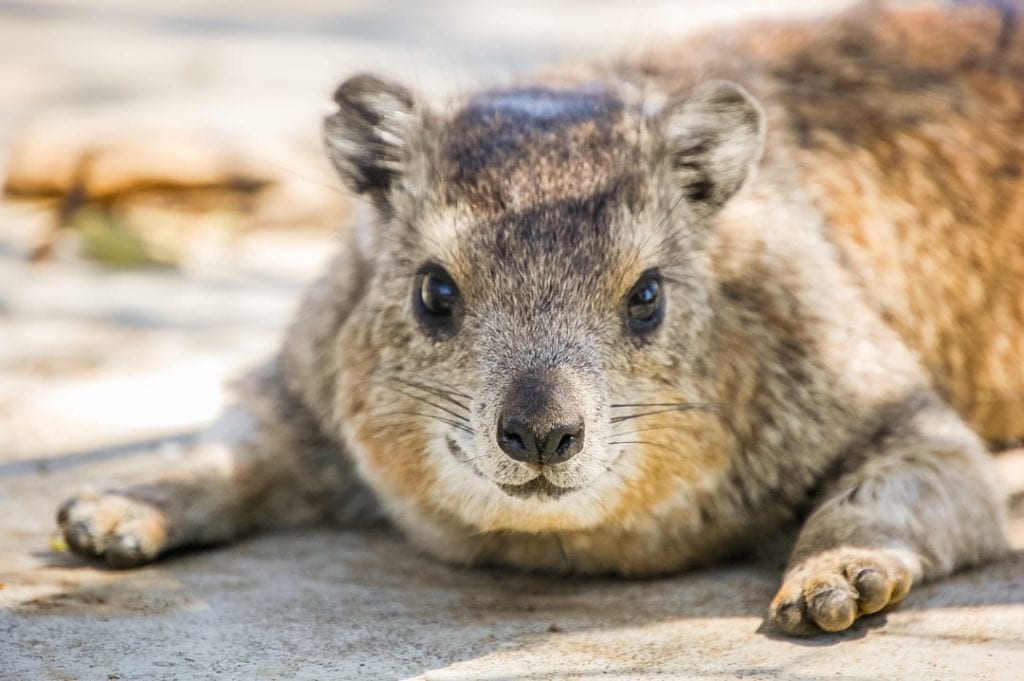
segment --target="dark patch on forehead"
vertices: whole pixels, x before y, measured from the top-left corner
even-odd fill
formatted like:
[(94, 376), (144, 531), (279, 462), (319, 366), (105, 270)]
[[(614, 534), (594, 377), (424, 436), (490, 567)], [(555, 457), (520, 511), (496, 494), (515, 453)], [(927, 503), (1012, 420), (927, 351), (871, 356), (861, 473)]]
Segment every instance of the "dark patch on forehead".
[(523, 211), (508, 213), (476, 232), (475, 239), (498, 263), (522, 261), (538, 262), (548, 257), (565, 258), (566, 263), (589, 258), (589, 265), (594, 266), (603, 261), (613, 241), (613, 217), (617, 192), (612, 190), (584, 197), (539, 204)]
[(613, 189), (583, 197), (538, 204), (522, 211), (508, 211), (482, 223), (460, 245), (461, 271), (472, 273), (473, 288), (505, 300), (515, 300), (519, 313), (549, 310), (556, 305), (579, 311), (588, 307), (595, 300), (602, 300), (607, 273), (613, 270), (619, 251), (616, 217), (621, 190)]
[(557, 89), (546, 87), (525, 87), (484, 93), (471, 99), (448, 125), (441, 161), (446, 201), (452, 204), (465, 203), (475, 211), (485, 213), (526, 210), (535, 205), (607, 191), (610, 186), (622, 183), (620, 175), (636, 171), (622, 161), (635, 150), (627, 135), (626, 111), (622, 101), (607, 89), (596, 87)]

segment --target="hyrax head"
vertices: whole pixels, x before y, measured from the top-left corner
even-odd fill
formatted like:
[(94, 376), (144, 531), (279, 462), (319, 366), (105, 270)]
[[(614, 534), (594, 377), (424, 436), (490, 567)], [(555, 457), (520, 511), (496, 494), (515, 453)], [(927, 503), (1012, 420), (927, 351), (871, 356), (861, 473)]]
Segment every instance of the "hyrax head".
[(704, 484), (715, 465), (724, 465), (716, 447), (717, 419), (696, 408), (710, 399), (700, 371), (713, 319), (705, 224), (741, 186), (761, 151), (763, 132), (761, 109), (737, 84), (708, 82), (651, 112), (628, 85), (511, 88), (477, 95), (445, 115), (431, 110), (402, 87), (367, 75), (343, 82), (334, 97), (340, 109), (325, 121), (325, 139), (332, 160), (349, 187), (371, 200), (377, 218), (357, 238), (366, 268), (363, 292), (338, 341), (340, 421), (365, 477), (387, 499), (400, 499), (402, 508), (446, 514), (482, 530), (565, 530), (586, 528), (648, 510), (683, 486)]

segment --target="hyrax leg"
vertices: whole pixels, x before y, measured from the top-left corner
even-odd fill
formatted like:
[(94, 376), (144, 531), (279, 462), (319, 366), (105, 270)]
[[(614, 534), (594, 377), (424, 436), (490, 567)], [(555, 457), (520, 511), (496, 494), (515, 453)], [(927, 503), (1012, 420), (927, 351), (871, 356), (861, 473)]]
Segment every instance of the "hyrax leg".
[(74, 497), (63, 504), (56, 519), (70, 549), (84, 556), (103, 560), (111, 566), (126, 567), (148, 562), (170, 549), (193, 545), (219, 543), (262, 529), (307, 523), (322, 519), (331, 505), (353, 503), (352, 496), (364, 495), (339, 448), (321, 437), (311, 418), (282, 396), (280, 386), (270, 377), (250, 387), (245, 403), (230, 409), (181, 463), (157, 473), (149, 483)]
[(980, 442), (954, 414), (941, 405), (932, 403), (891, 426), (863, 449), (863, 463), (837, 481), (824, 497), (825, 501), (810, 515), (799, 535), (781, 587), (770, 606), (769, 619), (787, 633), (801, 635), (848, 629), (859, 615), (874, 613), (901, 600), (914, 583), (947, 575), (957, 569), (995, 557), (1006, 549), (1005, 506), (994, 480), (990, 458)]

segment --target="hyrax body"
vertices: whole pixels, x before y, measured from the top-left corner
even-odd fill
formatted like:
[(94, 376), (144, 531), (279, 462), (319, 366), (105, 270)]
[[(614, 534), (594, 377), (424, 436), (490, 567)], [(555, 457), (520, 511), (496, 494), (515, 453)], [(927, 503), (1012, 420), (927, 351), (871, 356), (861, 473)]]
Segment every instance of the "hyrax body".
[(829, 24), (762, 26), (724, 41), (718, 34), (639, 60), (477, 94), (441, 114), (396, 85), (366, 75), (346, 81), (337, 92), (339, 111), (325, 122), (326, 147), (345, 181), (372, 204), (376, 218), (351, 230), (348, 245), (312, 288), (277, 359), (243, 384), (240, 399), (184, 468), (142, 486), (72, 499), (58, 519), (73, 550), (119, 565), (139, 564), (177, 546), (226, 541), (255, 529), (322, 520), (391, 519), (423, 550), (453, 562), (587, 573), (655, 574), (706, 563), (794, 519), (803, 525), (769, 618), (790, 633), (845, 629), (859, 616), (900, 601), (912, 584), (996, 557), (1005, 549), (1003, 503), (995, 488), (986, 445), (1024, 437), (1024, 35), (1007, 16), (976, 8), (951, 12), (862, 10)]

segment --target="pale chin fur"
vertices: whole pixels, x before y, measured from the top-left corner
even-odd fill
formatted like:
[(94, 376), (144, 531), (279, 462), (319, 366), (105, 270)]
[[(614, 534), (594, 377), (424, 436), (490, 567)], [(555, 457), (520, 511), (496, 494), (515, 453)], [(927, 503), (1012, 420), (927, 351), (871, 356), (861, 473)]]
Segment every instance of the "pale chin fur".
[[(474, 438), (439, 432), (431, 441), (428, 455), (438, 470), (438, 484), (432, 495), (438, 505), (458, 517), (461, 521), (482, 531), (510, 530), (528, 532), (585, 530), (599, 525), (607, 519), (610, 502), (616, 498), (623, 478), (607, 470), (615, 465), (618, 453), (598, 445), (596, 454), (588, 448), (558, 470), (548, 472), (546, 476), (551, 483), (571, 490), (557, 497), (532, 495), (524, 497), (513, 496), (502, 489), (500, 485), (519, 485), (533, 480), (537, 475), (537, 468), (511, 460), (499, 451), (480, 452)], [(453, 444), (462, 451), (462, 461), (452, 450)]]

